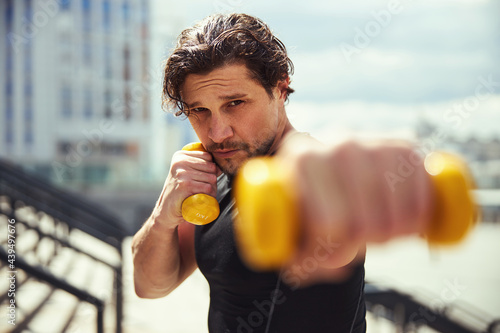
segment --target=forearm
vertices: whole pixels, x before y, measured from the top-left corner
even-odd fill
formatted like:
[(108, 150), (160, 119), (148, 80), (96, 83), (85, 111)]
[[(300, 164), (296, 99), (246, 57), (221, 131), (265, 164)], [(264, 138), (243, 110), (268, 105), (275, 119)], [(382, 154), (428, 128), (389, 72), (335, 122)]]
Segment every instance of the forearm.
[(152, 215), (146, 222), (138, 233), (134, 236), (132, 244), (132, 249), (134, 268), (134, 283), (136, 292), (139, 297), (150, 298), (156, 298), (165, 296), (173, 290), (180, 284), (183, 273), (179, 243), (178, 227), (169, 227), (156, 222)]

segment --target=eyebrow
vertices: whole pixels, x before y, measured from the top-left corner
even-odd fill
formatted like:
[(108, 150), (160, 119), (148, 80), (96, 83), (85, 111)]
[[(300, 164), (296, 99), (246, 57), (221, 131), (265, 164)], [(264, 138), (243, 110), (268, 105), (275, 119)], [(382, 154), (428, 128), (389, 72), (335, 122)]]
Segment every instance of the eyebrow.
[[(236, 94), (226, 95), (222, 95), (218, 97), (220, 100), (227, 101), (243, 98), (247, 96), (249, 94), (243, 93), (234, 93)], [(189, 109), (196, 107), (202, 104), (201, 102), (197, 101), (190, 104), (185, 103)]]

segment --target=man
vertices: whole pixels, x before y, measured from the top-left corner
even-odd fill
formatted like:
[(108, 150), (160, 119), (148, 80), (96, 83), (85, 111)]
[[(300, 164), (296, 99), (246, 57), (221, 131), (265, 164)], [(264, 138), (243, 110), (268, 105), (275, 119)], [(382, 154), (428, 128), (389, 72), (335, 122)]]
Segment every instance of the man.
[[(234, 14), (211, 16), (181, 34), (176, 48), (166, 63), (163, 91), (166, 103), (176, 105), (179, 114), (186, 115), (207, 152), (180, 151), (174, 154), (169, 174), (152, 214), (133, 239), (134, 276), (136, 292), (140, 297), (156, 298), (168, 295), (198, 267), (209, 282), (211, 299), (208, 323), (210, 332), (365, 332), (364, 277), (364, 244), (368, 241), (382, 242), (394, 237), (422, 231), (429, 216), (432, 193), (428, 178), (421, 163), (416, 164), (413, 172), (393, 191), (384, 177), (384, 172), (396, 170), (402, 157), (416, 156), (409, 145), (401, 142), (384, 142), (371, 145), (349, 142), (331, 147), (324, 147), (303, 135), (296, 133), (285, 112), (285, 103), (292, 92), (289, 76), (293, 68), (284, 46), (262, 21), (248, 15)], [(232, 197), (232, 181), (240, 166), (252, 156), (271, 155), (286, 160), (294, 176), (299, 197), (302, 229), (301, 242), (293, 258), (278, 272), (254, 272), (243, 264), (236, 249), (232, 228), (235, 201)], [(196, 193), (204, 193), (217, 197), (221, 208), (220, 218), (205, 226), (195, 226), (183, 220), (180, 207), (184, 199)]]

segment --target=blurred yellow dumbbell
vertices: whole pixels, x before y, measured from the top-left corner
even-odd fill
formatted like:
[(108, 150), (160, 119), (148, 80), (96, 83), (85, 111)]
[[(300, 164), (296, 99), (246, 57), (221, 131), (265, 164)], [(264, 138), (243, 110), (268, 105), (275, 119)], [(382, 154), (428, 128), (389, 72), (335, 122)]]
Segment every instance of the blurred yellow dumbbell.
[[(249, 266), (259, 270), (278, 269), (290, 259), (299, 241), (300, 231), (298, 200), (290, 183), (291, 176), (286, 174), (286, 168), (281, 167), (278, 160), (267, 157), (262, 157), (250, 160), (242, 167), (236, 179), (234, 190), (238, 212), (238, 217), (235, 223), (235, 238), (242, 257)], [(430, 176), (435, 187), (436, 196), (434, 217), (429, 226), (425, 236), (430, 244), (452, 244), (460, 242), (475, 223), (476, 209), (470, 191), (473, 186), (472, 178), (464, 162), (457, 156), (446, 153), (432, 153), (425, 160), (426, 169)]]
[[(182, 215), (185, 221), (198, 225), (205, 225), (215, 220), (219, 214), (219, 205), (216, 199), (209, 195), (200, 193), (191, 196), (185, 199), (182, 204)], [(191, 143), (183, 147), (182, 150), (191, 151), (206, 151), (201, 143), (197, 142), (195, 143)]]

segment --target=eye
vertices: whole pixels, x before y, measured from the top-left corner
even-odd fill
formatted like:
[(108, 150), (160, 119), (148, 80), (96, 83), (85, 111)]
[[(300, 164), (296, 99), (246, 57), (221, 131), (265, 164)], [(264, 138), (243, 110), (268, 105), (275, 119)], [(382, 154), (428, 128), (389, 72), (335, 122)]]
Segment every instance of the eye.
[(231, 107), (237, 106), (243, 103), (243, 101), (241, 100), (236, 100), (229, 102), (228, 106)]
[(208, 111), (208, 109), (207, 108), (199, 107), (200, 108), (195, 108), (188, 110), (192, 113), (198, 114), (201, 113)]

